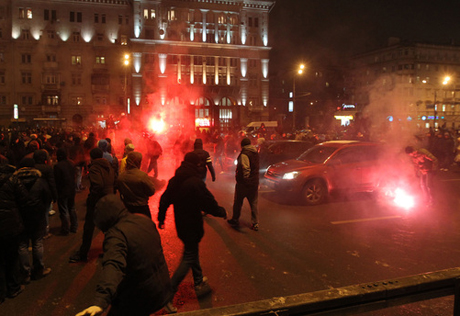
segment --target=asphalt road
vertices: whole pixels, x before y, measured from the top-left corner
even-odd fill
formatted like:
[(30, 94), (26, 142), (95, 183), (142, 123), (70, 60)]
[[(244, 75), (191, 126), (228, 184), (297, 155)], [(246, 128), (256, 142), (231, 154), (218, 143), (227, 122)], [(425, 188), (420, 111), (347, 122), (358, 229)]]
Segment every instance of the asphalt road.
[[(436, 200), (434, 207), (421, 207), (408, 211), (396, 208), (383, 199), (375, 200), (364, 194), (346, 198), (338, 197), (326, 204), (314, 207), (307, 207), (278, 195), (262, 186), (259, 196), (260, 224), (259, 232), (250, 231), (250, 211), (246, 201), (243, 207), (240, 229), (231, 228), (222, 218), (205, 217), (205, 236), (200, 245), (201, 261), (204, 273), (208, 278), (213, 291), (212, 295), (198, 300), (194, 293), (191, 275), (184, 280), (174, 301), (180, 312), (223, 306), (282, 296), (297, 294), (424, 273), (458, 266), (460, 262), (460, 219), (459, 206), (460, 172), (452, 170), (440, 174), (437, 181)], [(71, 316), (90, 305), (100, 270), (99, 254), (102, 250), (103, 234), (95, 234), (88, 264), (68, 264), (68, 257), (78, 248), (81, 238), (85, 209), (84, 202), (88, 192), (81, 192), (77, 198), (77, 209), (80, 225), (78, 233), (63, 237), (53, 236), (45, 241), (45, 263), (54, 270), (47, 278), (30, 283), (21, 295), (0, 305), (0, 315), (17, 316)], [(452, 315), (453, 298), (443, 298), (372, 313), (368, 315)], [(169, 209), (165, 230), (160, 230), (164, 250), (171, 274), (179, 262), (183, 246), (175, 234), (172, 209)], [(218, 174), (216, 182), (208, 181), (207, 185), (221, 205), (231, 213), (235, 175), (230, 171)], [(160, 178), (167, 179), (172, 175), (171, 160), (164, 156), (160, 162)], [(155, 219), (161, 190), (151, 200), (151, 210)], [(51, 217), (51, 230), (56, 234), (59, 230), (59, 219), (56, 215)]]

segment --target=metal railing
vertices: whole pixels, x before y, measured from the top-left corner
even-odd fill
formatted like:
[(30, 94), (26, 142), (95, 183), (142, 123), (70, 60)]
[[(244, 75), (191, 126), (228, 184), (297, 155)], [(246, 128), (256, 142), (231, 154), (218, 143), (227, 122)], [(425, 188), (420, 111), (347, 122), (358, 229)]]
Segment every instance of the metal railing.
[(280, 297), (235, 305), (185, 312), (177, 314), (183, 316), (224, 316), (236, 315), (240, 316), (259, 315), (287, 316), (302, 315), (354, 315), (358, 313), (369, 312), (383, 309), (389, 307), (398, 306), (425, 300), (447, 296), (454, 295), (453, 316), (460, 316), (460, 267), (396, 279), (382, 281), (349, 286), (284, 297)]

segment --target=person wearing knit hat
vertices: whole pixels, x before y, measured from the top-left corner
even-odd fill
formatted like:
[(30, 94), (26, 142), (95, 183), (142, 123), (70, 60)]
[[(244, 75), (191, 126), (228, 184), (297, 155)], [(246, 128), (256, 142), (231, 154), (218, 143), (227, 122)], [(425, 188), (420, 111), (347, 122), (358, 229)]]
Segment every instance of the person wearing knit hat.
[(117, 180), (117, 186), (122, 200), (129, 212), (134, 213), (142, 214), (151, 219), (151, 215), (149, 205), (149, 199), (155, 192), (154, 184), (151, 178), (144, 172), (140, 170), (140, 168), (142, 161), (142, 154), (139, 152), (133, 151), (128, 153), (126, 163), (126, 170), (120, 174)]
[(233, 212), (233, 217), (227, 222), (233, 227), (239, 226), (239, 218), (241, 214), (241, 210), (245, 197), (248, 201), (251, 209), (251, 220), (252, 224), (251, 228), (255, 231), (259, 231), (258, 210), (258, 198), (259, 176), (259, 155), (257, 149), (251, 144), (251, 140), (248, 138), (244, 138), (241, 142), (242, 149), (237, 159), (236, 176), (235, 175), (236, 181), (234, 197)]
[(135, 149), (134, 145), (131, 143), (129, 143), (125, 146), (124, 151), (124, 156), (121, 160), (120, 163), (119, 174), (120, 174), (126, 170), (127, 159), (127, 155), (131, 152), (133, 152)]

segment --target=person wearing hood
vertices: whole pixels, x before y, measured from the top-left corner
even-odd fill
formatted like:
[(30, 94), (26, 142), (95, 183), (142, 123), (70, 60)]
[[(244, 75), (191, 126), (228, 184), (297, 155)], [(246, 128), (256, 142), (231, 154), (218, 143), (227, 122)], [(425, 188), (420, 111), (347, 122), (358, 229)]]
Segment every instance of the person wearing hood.
[[(23, 158), (19, 164), (19, 168), (13, 175), (15, 180), (20, 181), (25, 188), (24, 193), (19, 202), (19, 209), (24, 227), (24, 231), (20, 234), (19, 241), (19, 246), (20, 268), (24, 276), (23, 284), (28, 284), (31, 279), (39, 279), (47, 275), (51, 272), (51, 268), (45, 268), (43, 257), (44, 253), (43, 240), (46, 230), (46, 219), (45, 215), (47, 208), (51, 201), (51, 193), (46, 180), (42, 178), (41, 172), (35, 168), (35, 161), (31, 158)], [(28, 247), (31, 240), (32, 246), (32, 265), (30, 264)]]
[(64, 236), (69, 234), (69, 232), (76, 233), (78, 226), (78, 221), (75, 206), (75, 200), (76, 190), (75, 183), (76, 173), (75, 164), (67, 158), (67, 153), (64, 148), (60, 148), (57, 150), (56, 157), (58, 162), (54, 166), (54, 173), (58, 194), (58, 203), (59, 215), (61, 222), (61, 228), (60, 235)]
[(144, 172), (140, 170), (142, 159), (142, 154), (139, 152), (133, 151), (128, 153), (126, 161), (126, 171), (120, 174), (117, 181), (117, 187), (120, 193), (123, 202), (128, 210), (132, 213), (138, 213), (143, 214), (150, 218), (151, 216), (149, 205), (148, 206), (149, 199), (155, 192), (155, 188), (152, 179)]
[(205, 150), (203, 148), (203, 142), (201, 138), (197, 138), (194, 143), (194, 149), (193, 153), (197, 154), (199, 156), (200, 160), (200, 166), (199, 168), (200, 172), (200, 176), (204, 182), (205, 181), (206, 181), (207, 170), (208, 168), (212, 178), (213, 183), (216, 179), (216, 177), (214, 168), (212, 164), (212, 160), (209, 153)]
[(237, 159), (236, 176), (235, 174), (236, 182), (234, 198), (232, 219), (228, 220), (228, 223), (233, 226), (239, 226), (239, 218), (241, 214), (241, 210), (245, 197), (248, 201), (251, 209), (251, 220), (252, 224), (251, 229), (257, 232), (259, 228), (258, 213), (258, 198), (259, 176), (259, 155), (256, 148), (251, 143), (251, 141), (248, 137), (241, 140), (241, 147), (242, 149)]
[(185, 277), (191, 268), (192, 271), (196, 293), (198, 297), (208, 294), (211, 290), (206, 279), (203, 275), (199, 259), (199, 243), (204, 235), (203, 219), (202, 212), (226, 219), (227, 213), (225, 209), (219, 205), (210, 191), (206, 188), (206, 184), (202, 181), (199, 173), (200, 159), (198, 155), (192, 152), (185, 154), (184, 160), (176, 171), (174, 177), (170, 179), (167, 187), (160, 199), (158, 219), (160, 229), (164, 229), (164, 225), (167, 211), (170, 205), (174, 205), (174, 212), (175, 224), (178, 237), (184, 243), (183, 255), (180, 263), (178, 267), (175, 271), (171, 280), (174, 293), (176, 292), (179, 285)]
[(21, 217), (19, 212), (18, 205), (19, 200), (24, 196), (25, 187), (23, 187), (16, 177), (11, 177), (16, 170), (15, 167), (6, 163), (1, 163), (0, 166), (0, 304), (4, 301), (6, 297), (12, 298), (17, 296), (23, 291), (24, 287), (20, 282), (21, 281), (17, 269), (19, 265), (19, 255), (18, 251), (19, 245), (19, 235), (24, 229)]
[(129, 213), (119, 197), (113, 194), (109, 194), (99, 200), (97, 204), (94, 218), (95, 224), (104, 234), (102, 266), (102, 270), (94, 298), (93, 305), (79, 313), (75, 316), (94, 315), (101, 313), (111, 305), (108, 315), (124, 315), (147, 316), (165, 307), (167, 311), (174, 311), (169, 303), (173, 295), (169, 274), (162, 247), (160, 236), (154, 223), (143, 215)]
[(115, 178), (114, 171), (108, 160), (103, 158), (103, 151), (99, 148), (95, 148), (90, 151), (91, 163), (89, 170), (88, 176), (90, 184), (89, 193), (86, 201), (87, 209), (85, 217), (84, 229), (82, 239), (82, 243), (78, 251), (68, 259), (70, 263), (81, 262), (87, 262), (87, 255), (91, 246), (95, 226), (94, 225), (94, 212), (96, 203), (103, 197), (108, 194), (114, 193), (114, 186)]

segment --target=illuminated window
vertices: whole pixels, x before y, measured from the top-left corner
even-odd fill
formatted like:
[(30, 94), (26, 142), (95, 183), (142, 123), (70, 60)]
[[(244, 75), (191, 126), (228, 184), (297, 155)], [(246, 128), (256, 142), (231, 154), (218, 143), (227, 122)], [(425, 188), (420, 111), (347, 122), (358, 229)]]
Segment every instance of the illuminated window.
[(25, 84), (31, 84), (32, 82), (32, 74), (29, 72), (22, 72), (21, 75), (22, 83)]
[(26, 15), (27, 19), (32, 19), (32, 9), (28, 8), (26, 10)]
[(46, 104), (51, 106), (55, 106), (59, 105), (59, 96), (51, 95), (47, 96), (46, 97)]
[(125, 35), (121, 35), (121, 40), (120, 38), (121, 45), (125, 45), (129, 44), (127, 42), (127, 36)]
[(105, 64), (106, 62), (105, 56), (96, 56), (96, 64)]
[(144, 11), (143, 17), (144, 15), (144, 19), (148, 19), (149, 17), (149, 10), (148, 9), (144, 9), (144, 10), (143, 13)]
[(151, 9), (150, 12), (150, 17), (151, 19), (155, 19), (156, 18), (156, 14), (155, 9)]
[(218, 23), (221, 24), (225, 24), (225, 16), (223, 15), (219, 15), (218, 18)]
[(83, 105), (84, 103), (84, 97), (80, 96), (75, 96), (71, 97), (71, 105), (78, 106)]
[(169, 10), (168, 13), (168, 20), (171, 21), (175, 20), (177, 19), (175, 14), (175, 10)]
[(72, 65), (81, 65), (81, 56), (79, 55), (73, 55), (71, 58)]

